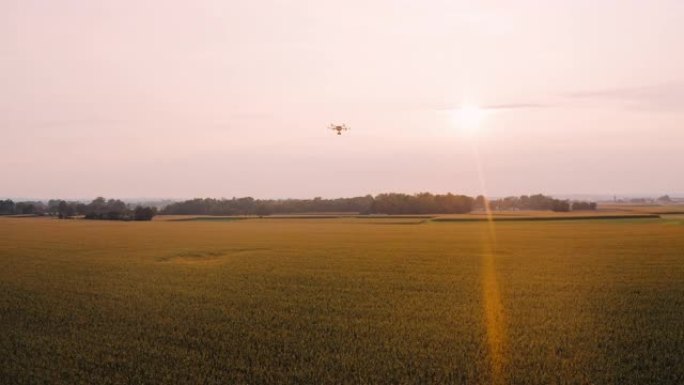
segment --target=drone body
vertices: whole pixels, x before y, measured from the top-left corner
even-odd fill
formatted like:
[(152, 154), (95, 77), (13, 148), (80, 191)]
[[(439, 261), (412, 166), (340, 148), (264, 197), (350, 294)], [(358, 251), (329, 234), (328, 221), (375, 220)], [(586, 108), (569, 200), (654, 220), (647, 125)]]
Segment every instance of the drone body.
[(337, 135), (341, 135), (343, 131), (347, 131), (351, 129), (350, 128), (343, 124), (342, 125), (330, 124), (329, 129), (330, 129), (337, 132)]

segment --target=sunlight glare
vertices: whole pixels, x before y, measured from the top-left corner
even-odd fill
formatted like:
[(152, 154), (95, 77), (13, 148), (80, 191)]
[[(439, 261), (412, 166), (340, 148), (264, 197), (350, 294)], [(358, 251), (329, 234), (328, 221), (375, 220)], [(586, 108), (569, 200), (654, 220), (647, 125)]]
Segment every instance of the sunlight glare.
[(463, 132), (472, 134), (479, 130), (486, 116), (486, 111), (483, 109), (475, 105), (464, 105), (452, 111), (452, 119), (454, 124)]

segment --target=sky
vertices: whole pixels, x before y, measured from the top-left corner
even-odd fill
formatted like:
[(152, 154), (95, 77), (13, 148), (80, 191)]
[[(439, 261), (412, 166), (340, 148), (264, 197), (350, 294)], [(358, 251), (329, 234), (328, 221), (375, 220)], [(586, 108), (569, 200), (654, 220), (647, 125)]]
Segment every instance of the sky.
[[(311, 1), (143, 0), (0, 0), (0, 196), (43, 198), (141, 197), (174, 198), (251, 196), (263, 198), (352, 196), (388, 192), (448, 192), (497, 196), (533, 193), (562, 194), (684, 194), (684, 22), (684, 2), (677, 0), (470, 1), (422, 0)], [(477, 123), (464, 123), (457, 111), (477, 110)], [(330, 123), (346, 124), (352, 129), (339, 136), (327, 128)]]

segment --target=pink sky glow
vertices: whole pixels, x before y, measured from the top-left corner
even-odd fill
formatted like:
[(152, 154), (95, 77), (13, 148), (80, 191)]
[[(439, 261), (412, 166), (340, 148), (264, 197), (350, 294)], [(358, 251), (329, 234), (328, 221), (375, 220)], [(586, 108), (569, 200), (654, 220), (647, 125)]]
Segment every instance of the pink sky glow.
[[(478, 162), (489, 195), (534, 193), (657, 194), (684, 192), (684, 1), (561, 1), (241, 1), (209, 0), (179, 1), (1, 0), (0, 15), (0, 197), (168, 197), (172, 198), (252, 196), (259, 197), (336, 197), (393, 191), (479, 194)], [(465, 105), (480, 106), (486, 117), (468, 135), (453, 118), (454, 110)], [(339, 136), (325, 128), (331, 123), (345, 123), (353, 129)]]

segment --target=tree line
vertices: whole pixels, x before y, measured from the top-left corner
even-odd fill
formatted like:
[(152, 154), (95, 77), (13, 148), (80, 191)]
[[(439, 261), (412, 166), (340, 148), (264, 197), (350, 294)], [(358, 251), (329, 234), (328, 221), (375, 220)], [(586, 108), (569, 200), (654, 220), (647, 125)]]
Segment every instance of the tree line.
[(261, 216), (277, 214), (306, 213), (316, 212), (321, 213), (352, 212), (361, 213), (369, 213), (373, 199), (372, 195), (358, 197), (330, 199), (324, 199), (319, 197), (312, 199), (286, 199), (270, 200), (256, 199), (249, 197), (226, 199), (198, 198), (170, 204), (161, 210), (161, 214), (185, 215), (257, 215)]
[[(385, 193), (374, 196), (370, 195), (347, 198), (325, 199), (319, 197), (312, 199), (257, 199), (249, 197), (226, 199), (198, 198), (169, 204), (159, 212), (160, 214), (183, 215), (217, 215), (262, 216), (284, 214), (311, 213), (347, 213), (396, 215), (409, 214), (455, 214), (466, 213), (476, 210), (484, 210), (486, 206), (495, 211), (518, 210), (550, 210), (560, 212), (579, 210), (596, 210), (597, 206), (595, 202), (561, 200), (540, 194), (504, 197), (487, 201), (483, 196), (472, 197), (464, 195), (421, 193), (417, 194)], [(127, 220), (150, 220), (158, 213), (155, 207), (129, 205), (120, 200), (99, 197), (88, 203), (54, 199), (46, 202), (36, 201), (14, 202), (10, 200), (0, 200), (0, 215), (49, 215), (62, 218), (82, 217), (86, 219)]]
[[(422, 193), (416, 194), (387, 193), (374, 196), (369, 195), (350, 198), (324, 199), (319, 197), (312, 199), (255, 199), (250, 197), (226, 199), (198, 198), (170, 204), (161, 210), (160, 214), (185, 215), (255, 215), (262, 216), (280, 214), (352, 212), (362, 214), (386, 214), (390, 215), (413, 214), (453, 214), (466, 213), (476, 210), (484, 210), (486, 200), (483, 196), (473, 197), (463, 195)], [(555, 199), (541, 194), (528, 196), (508, 197), (488, 201), (490, 209), (498, 211), (507, 210), (550, 210), (560, 212), (575, 210), (596, 210), (596, 203)]]
[(370, 209), (370, 213), (375, 214), (426, 214), (441, 213), (450, 214), (467, 213), (473, 210), (475, 199), (471, 197), (463, 195), (446, 194), (442, 195), (427, 193), (422, 193), (411, 195), (407, 194), (390, 193), (386, 194), (379, 194), (373, 200)]
[(157, 209), (153, 207), (137, 205), (138, 206), (131, 206), (120, 200), (114, 199), (106, 199), (102, 197), (98, 197), (89, 203), (52, 199), (46, 202), (38, 201), (13, 202), (12, 200), (0, 200), (0, 215), (47, 215), (65, 219), (81, 216), (86, 219), (126, 220), (145, 221), (151, 220), (157, 213)]
[(598, 205), (594, 202), (574, 201), (557, 199), (540, 194), (534, 195), (524, 195), (517, 197), (513, 196), (491, 200), (489, 203), (490, 208), (495, 211), (514, 210), (549, 210), (557, 212), (566, 212), (578, 210), (596, 210)]
[(45, 211), (45, 203), (37, 201), (35, 202), (31, 201), (17, 202), (16, 203), (9, 199), (5, 200), (0, 200), (0, 215), (22, 215), (39, 214)]

